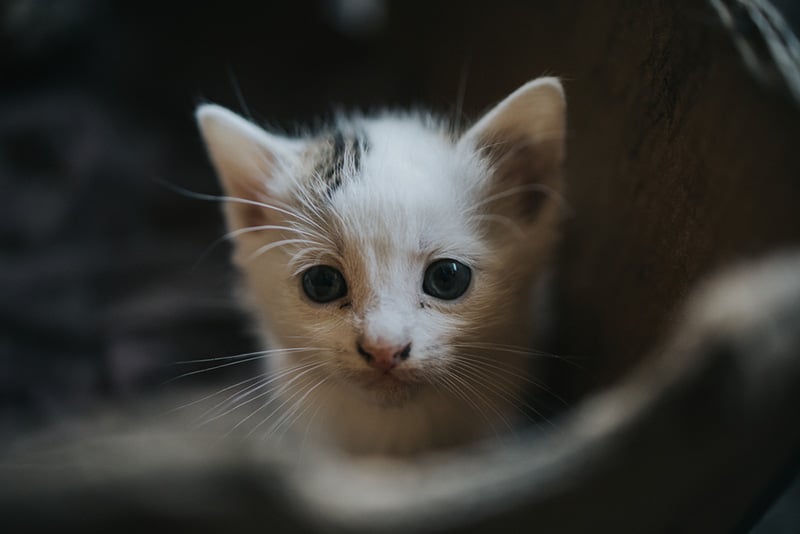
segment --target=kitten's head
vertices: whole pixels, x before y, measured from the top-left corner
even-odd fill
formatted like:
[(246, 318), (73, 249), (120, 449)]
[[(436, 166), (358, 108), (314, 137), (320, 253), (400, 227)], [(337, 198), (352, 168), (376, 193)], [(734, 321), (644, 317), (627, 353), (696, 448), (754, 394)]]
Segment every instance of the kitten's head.
[(325, 134), (295, 138), (269, 133), (220, 106), (204, 105), (197, 112), (200, 129), (228, 199), (224, 210), (236, 245), (235, 261), (245, 275), (247, 292), (262, 319), (267, 340), (278, 347), (298, 350), (285, 352), (296, 363), (319, 363), (334, 379), (383, 402), (406, 398), (419, 387), (436, 383), (463, 357), (485, 350), (493, 343), (528, 344), (530, 292), (555, 234), (565, 131), (565, 102), (559, 81), (542, 77), (521, 87), (490, 111), (463, 134), (453, 134), (442, 123), (425, 116), (389, 114), (340, 120)]

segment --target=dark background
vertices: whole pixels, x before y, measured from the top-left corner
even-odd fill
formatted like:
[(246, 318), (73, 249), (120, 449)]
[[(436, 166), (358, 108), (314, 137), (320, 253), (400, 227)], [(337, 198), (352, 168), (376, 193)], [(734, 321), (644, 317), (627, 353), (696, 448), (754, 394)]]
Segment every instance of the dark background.
[[(566, 396), (611, 383), (657, 347), (684, 298), (698, 282), (721, 267), (797, 244), (800, 162), (796, 152), (800, 131), (797, 108), (774, 71), (765, 70), (760, 81), (746, 71), (727, 30), (706, 2), (642, 2), (400, 1), (203, 2), (10, 0), (0, 5), (0, 428), (3, 434), (28, 430), (110, 400), (135, 399), (146, 393), (209, 381), (222, 383), (249, 370), (236, 366), (161, 386), (162, 381), (188, 369), (173, 362), (240, 353), (254, 347), (247, 323), (235, 304), (227, 244), (206, 250), (224, 231), (218, 205), (182, 196), (164, 183), (214, 195), (219, 191), (193, 122), (193, 110), (199, 102), (216, 101), (281, 131), (316, 126), (336, 109), (420, 106), (472, 118), (524, 82), (544, 74), (562, 76), (569, 101), (567, 182), (571, 215), (558, 256), (556, 351), (582, 364), (554, 370), (551, 387)], [(741, 12), (735, 12), (738, 31), (758, 44), (758, 32)], [(798, 8), (785, 1), (786, 14), (797, 16)]]
[[(192, 119), (195, 106), (215, 101), (281, 130), (315, 126), (335, 109), (420, 106), (473, 117), (525, 81), (544, 74), (563, 76), (569, 103), (568, 197), (572, 212), (558, 256), (556, 351), (583, 364), (554, 371), (551, 386), (566, 397), (615, 381), (654, 349), (671, 326), (684, 297), (706, 276), (724, 266), (800, 243), (800, 157), (800, 114), (775, 71), (767, 68), (758, 79), (746, 70), (727, 30), (706, 2), (569, 1), (392, 1), (371, 3), (372, 9), (348, 11), (360, 1), (218, 2), (8, 0), (0, 5), (0, 437), (26, 432), (100, 406), (204, 382), (225, 383), (249, 370), (240, 365), (164, 385), (163, 381), (188, 369), (173, 362), (245, 352), (254, 346), (247, 322), (236, 306), (226, 244), (205, 251), (224, 231), (218, 205), (185, 197), (165, 186), (165, 182), (203, 193), (219, 192)], [(736, 30), (764, 54), (756, 29), (742, 12), (734, 12)], [(797, 25), (800, 12), (796, 2), (776, 2)], [(781, 510), (791, 516), (798, 485)]]

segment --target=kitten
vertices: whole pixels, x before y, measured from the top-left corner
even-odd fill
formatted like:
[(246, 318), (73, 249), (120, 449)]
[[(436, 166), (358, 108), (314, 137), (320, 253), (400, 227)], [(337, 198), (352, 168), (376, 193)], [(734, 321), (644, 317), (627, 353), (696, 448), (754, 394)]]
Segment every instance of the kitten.
[(258, 409), (264, 430), (292, 428), (346, 452), (405, 454), (460, 444), (496, 434), (515, 425), (526, 410), (525, 390), (536, 378), (532, 374), (533, 292), (557, 235), (565, 129), (565, 99), (556, 78), (539, 78), (520, 87), (463, 133), (452, 133), (444, 122), (422, 114), (385, 113), (377, 116), (340, 118), (328, 133), (295, 138), (269, 133), (224, 108), (205, 104), (196, 111), (200, 130), (227, 197), (225, 215), (236, 244), (234, 260), (244, 275), (245, 294), (258, 320), (264, 343), (275, 351), (263, 355), (268, 369), (249, 394), (272, 392)]

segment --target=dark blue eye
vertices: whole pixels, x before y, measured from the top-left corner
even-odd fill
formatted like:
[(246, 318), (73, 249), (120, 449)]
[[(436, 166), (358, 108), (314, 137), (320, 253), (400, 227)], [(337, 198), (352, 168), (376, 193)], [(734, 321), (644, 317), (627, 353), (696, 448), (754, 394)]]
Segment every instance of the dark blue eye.
[(324, 265), (318, 265), (312, 267), (305, 271), (302, 277), (302, 286), (307, 296), (313, 301), (319, 303), (326, 303), (341, 298), (347, 294), (347, 286), (343, 275), (336, 269), (332, 267)]
[(449, 259), (442, 259), (434, 262), (428, 266), (425, 273), (423, 283), (423, 289), (425, 293), (434, 297), (445, 300), (452, 300), (457, 298), (464, 294), (468, 288), (471, 280), (471, 270), (463, 264), (455, 260)]

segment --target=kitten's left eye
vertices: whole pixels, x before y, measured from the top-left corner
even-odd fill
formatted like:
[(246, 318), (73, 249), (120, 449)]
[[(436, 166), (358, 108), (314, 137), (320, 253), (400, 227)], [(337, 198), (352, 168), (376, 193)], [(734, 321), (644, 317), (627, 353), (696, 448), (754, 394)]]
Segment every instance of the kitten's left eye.
[(423, 288), (424, 292), (434, 297), (445, 300), (452, 300), (457, 298), (464, 294), (468, 288), (471, 280), (471, 270), (465, 265), (455, 260), (449, 259), (444, 259), (433, 262), (426, 270), (423, 282)]
[(326, 303), (341, 298), (347, 294), (347, 286), (343, 275), (335, 268), (325, 265), (318, 265), (312, 267), (305, 271), (302, 277), (302, 282), (303, 288), (307, 296), (313, 301), (319, 303)]

